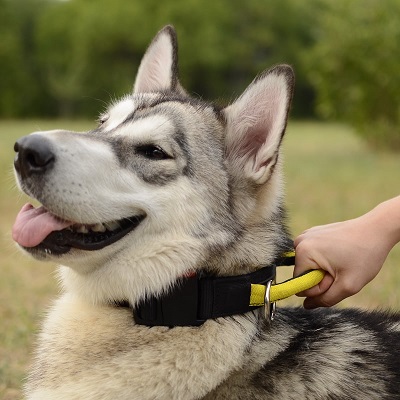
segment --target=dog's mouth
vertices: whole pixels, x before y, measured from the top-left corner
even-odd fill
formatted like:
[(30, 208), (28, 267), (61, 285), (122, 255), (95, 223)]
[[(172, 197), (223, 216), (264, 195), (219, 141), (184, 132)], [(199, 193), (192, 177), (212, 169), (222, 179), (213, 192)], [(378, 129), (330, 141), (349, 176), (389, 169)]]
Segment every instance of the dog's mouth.
[(120, 240), (127, 234), (136, 228), (145, 217), (144, 215), (130, 217), (108, 222), (92, 224), (81, 224), (61, 219), (49, 211), (43, 206), (36, 208), (30, 204), (26, 204), (19, 213), (13, 228), (13, 239), (21, 246), (29, 251), (42, 251), (49, 254), (60, 255), (69, 252), (72, 248), (90, 251), (99, 250)]

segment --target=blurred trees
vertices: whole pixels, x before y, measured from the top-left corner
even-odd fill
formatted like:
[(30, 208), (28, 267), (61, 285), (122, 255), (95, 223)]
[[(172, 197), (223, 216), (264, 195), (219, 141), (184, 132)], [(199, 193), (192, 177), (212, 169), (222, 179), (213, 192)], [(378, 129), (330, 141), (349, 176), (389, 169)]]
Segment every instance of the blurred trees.
[(49, 104), (44, 77), (39, 68), (36, 58), (36, 44), (34, 38), (37, 18), (41, 11), (43, 4), (41, 0), (0, 0), (0, 116), (27, 116), (47, 114), (46, 110)]
[(107, 101), (128, 92), (132, 86), (136, 70), (145, 49), (156, 32), (167, 23), (172, 23), (177, 29), (179, 38), (181, 79), (190, 92), (209, 98), (229, 100), (238, 95), (257, 74), (276, 63), (289, 63), (295, 66), (298, 78), (298, 107), (294, 107), (294, 113), (312, 115), (312, 91), (306, 80), (299, 58), (301, 51), (310, 41), (308, 25), (309, 13), (307, 7), (302, 0), (284, 0), (266, 5), (264, 1), (250, 0), (243, 2), (239, 0), (187, 0), (164, 2), (156, 0), (137, 1), (115, 0), (0, 0), (0, 54), (2, 61), (0, 65), (0, 116), (61, 115), (92, 115), (99, 110), (98, 100)]
[(333, 119), (341, 118), (356, 127), (356, 131), (375, 147), (388, 148), (400, 150), (400, 0), (356, 0), (342, 1), (321, 1), (316, 12), (319, 21), (315, 29), (315, 46), (307, 53), (309, 81), (317, 90), (317, 111), (321, 116)]
[(240, 94), (254, 76), (276, 63), (288, 63), (294, 66), (297, 79), (293, 110), (294, 116), (341, 118), (354, 124), (369, 137), (393, 135), (397, 137), (391, 144), (399, 142), (399, 92), (399, 32), (400, 0), (308, 0), (282, 0), (278, 1), (256, 0), (179, 0), (162, 2), (154, 0), (141, 1), (137, 0), (0, 0), (0, 117), (52, 116), (94, 116), (104, 103), (129, 92), (142, 55), (153, 36), (164, 24), (171, 23), (177, 28), (179, 38), (181, 79), (184, 86), (191, 92), (207, 98), (229, 101)]

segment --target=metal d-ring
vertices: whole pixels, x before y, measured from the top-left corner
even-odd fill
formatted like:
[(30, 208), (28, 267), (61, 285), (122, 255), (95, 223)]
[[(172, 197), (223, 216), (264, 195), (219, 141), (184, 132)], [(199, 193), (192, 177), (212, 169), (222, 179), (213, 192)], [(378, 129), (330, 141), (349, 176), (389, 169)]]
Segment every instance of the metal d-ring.
[(270, 322), (274, 320), (276, 309), (276, 304), (275, 302), (271, 303), (270, 300), (270, 296), (271, 288), (273, 281), (274, 280), (271, 280), (267, 282), (266, 286), (264, 302), (264, 318)]

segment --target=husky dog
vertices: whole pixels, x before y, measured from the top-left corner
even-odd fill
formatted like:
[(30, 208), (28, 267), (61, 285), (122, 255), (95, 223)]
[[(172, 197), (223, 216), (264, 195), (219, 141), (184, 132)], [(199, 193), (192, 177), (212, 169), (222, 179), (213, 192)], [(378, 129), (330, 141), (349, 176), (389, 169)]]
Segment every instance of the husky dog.
[[(35, 360), (25, 388), (28, 399), (183, 399), (370, 399), (400, 399), (400, 318), (395, 315), (347, 310), (306, 311), (301, 309), (281, 309), (271, 324), (258, 308), (225, 310), (238, 301), (235, 290), (237, 280), (252, 278), (275, 264), (292, 243), (284, 223), (281, 145), (294, 86), (294, 74), (288, 65), (279, 65), (259, 75), (234, 103), (225, 108), (190, 97), (178, 82), (176, 33), (168, 25), (157, 34), (144, 56), (135, 81), (133, 93), (110, 105), (100, 118), (98, 128), (84, 134), (59, 130), (33, 133), (18, 140), (16, 146), (15, 171), (20, 188), (43, 205), (37, 208), (27, 203), (19, 213), (13, 229), (13, 237), (20, 246), (35, 258), (60, 262), (59, 273), (64, 292), (49, 311), (39, 338)], [(214, 286), (216, 299), (222, 298), (223, 312), (210, 311), (205, 317), (191, 316), (193, 323), (180, 321), (181, 308), (194, 301), (198, 313), (197, 286), (179, 294), (193, 278)], [(153, 322), (151, 304), (161, 304), (167, 319)], [(162, 303), (169, 296), (173, 306)]]

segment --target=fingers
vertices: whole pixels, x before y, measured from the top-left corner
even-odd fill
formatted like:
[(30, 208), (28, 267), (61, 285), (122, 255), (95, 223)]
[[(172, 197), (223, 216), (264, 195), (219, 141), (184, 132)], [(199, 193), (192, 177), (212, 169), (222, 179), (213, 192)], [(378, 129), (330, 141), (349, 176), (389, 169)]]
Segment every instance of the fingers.
[(314, 309), (320, 307), (330, 307), (337, 304), (341, 301), (346, 297), (334, 290), (330, 289), (330, 290), (320, 295), (313, 297), (307, 297), (303, 304), (304, 308), (309, 309)]
[(303, 305), (304, 308), (309, 310), (314, 309), (321, 307), (329, 307), (335, 304), (329, 305), (331, 304), (326, 303), (322, 300), (314, 297), (308, 297), (304, 300)]
[(334, 281), (334, 278), (328, 273), (326, 273), (324, 277), (320, 283), (312, 288), (309, 289), (305, 291), (298, 293), (297, 296), (302, 297), (315, 297), (320, 296), (324, 293), (330, 288)]
[(324, 291), (319, 294), (310, 293), (306, 293), (307, 297), (304, 302), (304, 307), (307, 309), (313, 309), (319, 307), (330, 307), (337, 304), (344, 299), (350, 296), (355, 294), (361, 290), (362, 287), (363, 286), (353, 280), (349, 279), (342, 279), (338, 276), (336, 280), (329, 276), (332, 280), (331, 285)]
[[(312, 288), (297, 294), (297, 296), (306, 297), (304, 304), (304, 307), (309, 309), (319, 307), (325, 307), (329, 306), (332, 300), (329, 295), (326, 298), (326, 293), (331, 290), (331, 288), (335, 280), (333, 272), (326, 261), (319, 254), (315, 253), (315, 246), (312, 239), (302, 241), (307, 231), (296, 238), (295, 243), (296, 253), (295, 262), (295, 266), (293, 274), (296, 277), (311, 269), (322, 269), (326, 271), (326, 274), (320, 283)], [(316, 230), (320, 227), (317, 227), (313, 230)]]
[(337, 224), (335, 223), (328, 225), (321, 225), (312, 227), (304, 231), (294, 239), (294, 247), (296, 248), (300, 243), (306, 239), (309, 239), (310, 236), (318, 234), (321, 231), (326, 230), (327, 226), (333, 226)]

